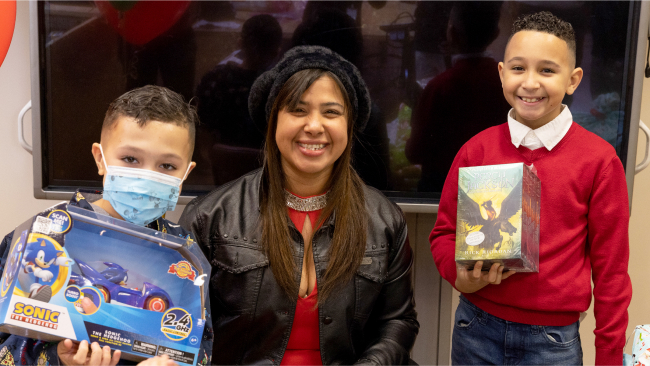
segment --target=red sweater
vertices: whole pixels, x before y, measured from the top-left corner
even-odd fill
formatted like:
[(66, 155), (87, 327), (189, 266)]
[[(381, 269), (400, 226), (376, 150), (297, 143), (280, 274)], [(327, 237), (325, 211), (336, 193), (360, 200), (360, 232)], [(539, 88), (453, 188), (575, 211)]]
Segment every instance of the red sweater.
[(457, 154), (443, 188), (437, 221), (430, 236), (431, 250), (440, 274), (454, 286), (456, 278), (455, 250), (458, 180), (458, 171), (460, 167), (515, 163), (534, 164), (541, 182), (540, 273), (518, 273), (505, 280), (499, 285), (490, 285), (474, 293), (465, 295), (468, 300), (488, 313), (509, 321), (536, 325), (565, 326), (577, 321), (580, 313), (588, 310), (591, 300), (591, 280), (594, 284), (596, 330), (596, 365), (621, 365), (628, 317), (627, 310), (632, 294), (631, 283), (627, 272), (629, 252), (628, 234), (629, 204), (623, 166), (613, 147), (599, 137), (574, 123), (559, 144), (549, 151), (544, 147), (534, 150), (512, 144), (507, 123), (485, 130), (468, 141)]

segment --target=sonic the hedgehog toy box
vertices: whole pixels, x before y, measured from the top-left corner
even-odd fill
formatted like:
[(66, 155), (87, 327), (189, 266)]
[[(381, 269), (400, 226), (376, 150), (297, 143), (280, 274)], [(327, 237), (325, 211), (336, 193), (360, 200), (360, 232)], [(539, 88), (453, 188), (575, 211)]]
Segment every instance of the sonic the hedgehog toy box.
[(522, 272), (538, 272), (541, 184), (534, 169), (521, 163), (459, 168), (456, 244), (455, 260), (460, 265), (472, 268), (478, 260), (483, 261), (483, 270), (488, 270), (495, 262), (504, 265), (504, 271), (511, 270)]
[(198, 352), (205, 324), (207, 288), (203, 283), (210, 274), (210, 266), (200, 249), (190, 238), (184, 238), (142, 227), (73, 206), (61, 203), (37, 215), (16, 228), (0, 283), (0, 331), (43, 340), (58, 340), (66, 338), (79, 341), (97, 342), (122, 351), (123, 358), (135, 360), (166, 354), (178, 363), (192, 365), (197, 362)]

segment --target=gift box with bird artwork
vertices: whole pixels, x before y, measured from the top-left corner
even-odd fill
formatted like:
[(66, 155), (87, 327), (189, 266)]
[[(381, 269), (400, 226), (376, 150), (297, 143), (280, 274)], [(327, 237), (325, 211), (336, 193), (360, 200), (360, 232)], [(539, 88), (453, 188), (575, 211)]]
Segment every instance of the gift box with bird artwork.
[(459, 175), (455, 259), (458, 264), (472, 269), (477, 261), (483, 261), (483, 270), (488, 270), (496, 262), (504, 265), (504, 271), (511, 270), (519, 272), (538, 272), (539, 264), (539, 236), (541, 183), (535, 172), (535, 168), (521, 163), (459, 168)]

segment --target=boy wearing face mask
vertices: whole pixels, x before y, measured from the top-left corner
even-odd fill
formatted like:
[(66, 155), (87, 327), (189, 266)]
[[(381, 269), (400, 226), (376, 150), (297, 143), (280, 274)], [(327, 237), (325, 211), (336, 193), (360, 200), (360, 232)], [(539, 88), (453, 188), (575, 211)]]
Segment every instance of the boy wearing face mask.
[[(92, 151), (99, 173), (103, 178), (104, 191), (78, 189), (69, 203), (89, 210), (184, 238), (192, 237), (191, 233), (163, 218), (165, 212), (174, 210), (183, 182), (196, 164), (191, 159), (194, 147), (195, 129), (198, 119), (195, 109), (183, 100), (182, 96), (166, 88), (157, 86), (145, 86), (125, 93), (110, 104), (103, 122), (100, 143), (92, 144)], [(69, 340), (51, 343), (0, 333), (0, 362), (10, 355), (16, 364), (115, 365), (120, 361), (120, 350), (111, 353), (109, 346), (101, 347), (94, 341), (90, 347), (86, 341), (76, 344)], [(197, 364), (208, 364), (212, 353), (212, 330), (209, 313)], [(13, 234), (8, 234), (0, 245), (2, 270), (6, 261)], [(46, 301), (52, 294), (48, 286), (42, 286), (29, 296)], [(165, 356), (146, 360), (141, 364), (176, 364)], [(93, 305), (83, 302), (81, 307)]]

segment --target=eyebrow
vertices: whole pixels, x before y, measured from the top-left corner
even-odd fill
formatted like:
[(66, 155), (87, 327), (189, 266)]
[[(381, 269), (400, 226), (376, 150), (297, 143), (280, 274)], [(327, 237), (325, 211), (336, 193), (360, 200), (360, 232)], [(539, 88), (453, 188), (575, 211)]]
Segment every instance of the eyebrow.
[(553, 66), (557, 68), (561, 68), (562, 67), (558, 64), (550, 60), (544, 60), (540, 62), (543, 64), (545, 64)]
[(333, 106), (338, 106), (344, 109), (345, 107), (339, 103), (333, 102), (327, 102), (329, 103), (324, 103), (320, 105), (323, 106), (328, 107)]
[(120, 150), (124, 150), (136, 152), (143, 152), (144, 150), (140, 148), (133, 146), (128, 145), (120, 147)]
[[(336, 102), (327, 102), (325, 103), (321, 103), (320, 105), (321, 107), (338, 106), (342, 108), (346, 108), (341, 104)], [(298, 104), (303, 105), (308, 105), (308, 103), (301, 100), (301, 101), (298, 102)]]
[[(561, 66), (555, 62), (550, 60), (543, 60), (539, 62), (542, 64), (550, 65), (559, 68), (561, 68)], [(507, 61), (507, 63), (509, 63), (517, 61), (524, 61), (526, 60), (522, 57), (514, 57)]]
[(172, 153), (167, 153), (160, 156), (163, 158), (172, 159), (182, 159), (179, 155)]
[[(142, 149), (134, 146), (130, 146), (128, 145), (120, 148), (121, 153), (128, 152), (143, 153), (146, 151)], [(162, 158), (165, 159), (182, 159), (178, 154), (172, 153), (166, 153), (159, 156)]]

